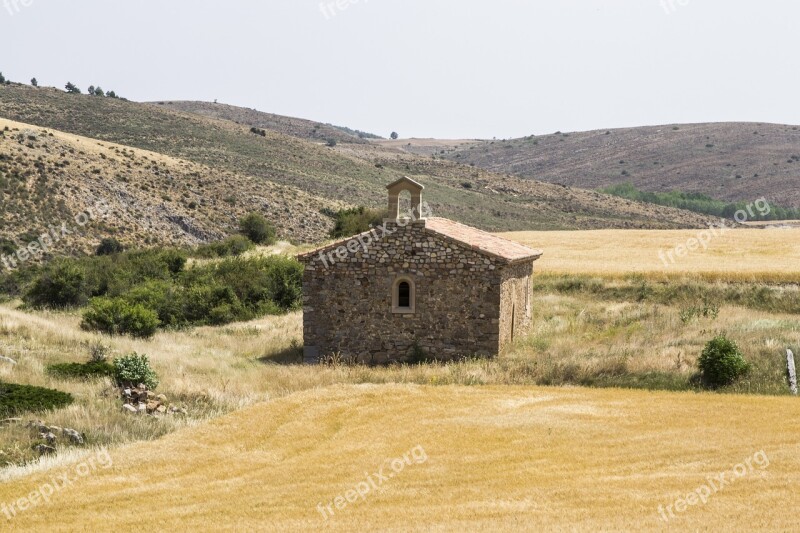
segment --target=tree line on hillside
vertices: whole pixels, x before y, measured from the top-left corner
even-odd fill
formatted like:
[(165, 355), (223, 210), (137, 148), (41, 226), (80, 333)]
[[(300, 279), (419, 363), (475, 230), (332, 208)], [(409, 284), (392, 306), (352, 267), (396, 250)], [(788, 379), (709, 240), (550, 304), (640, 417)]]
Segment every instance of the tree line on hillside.
[(753, 221), (786, 220), (793, 220), (800, 219), (800, 208), (787, 208), (771, 205), (768, 213), (747, 211), (747, 202), (727, 202), (714, 199), (704, 194), (676, 191), (656, 193), (638, 190), (632, 183), (623, 183), (604, 188), (599, 191), (601, 192), (630, 200), (677, 208), (708, 215), (733, 219), (737, 211), (744, 210), (748, 213), (748, 220)]
[[(87, 90), (87, 94), (91, 96), (105, 97), (112, 98), (121, 98), (113, 90), (109, 91), (105, 91), (99, 86), (90, 85)], [(66, 92), (70, 94), (82, 94), (81, 88), (70, 82), (65, 85)]]
[[(87, 90), (87, 93), (92, 96), (115, 98), (121, 98), (114, 90), (104, 91), (100, 86), (90, 85)], [(65, 86), (66, 92), (70, 94), (82, 94), (81, 88), (69, 81)], [(0, 71), (0, 85), (5, 84), (11, 84), (11, 80), (7, 79)], [(39, 83), (36, 77), (33, 77), (30, 81), (30, 85), (34, 87), (39, 87)]]

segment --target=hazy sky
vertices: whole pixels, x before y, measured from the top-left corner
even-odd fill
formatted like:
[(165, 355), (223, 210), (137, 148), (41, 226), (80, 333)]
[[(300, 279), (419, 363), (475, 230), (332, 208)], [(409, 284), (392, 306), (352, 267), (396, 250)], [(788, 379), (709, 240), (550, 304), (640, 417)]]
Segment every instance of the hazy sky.
[(800, 30), (800, 1), (785, 0), (338, 0), (268, 0), (134, 0), (0, 0), (0, 71), (13, 80), (27, 82), (35, 75), (41, 84), (61, 87), (70, 80), (84, 89), (94, 83), (137, 101), (176, 99), (212, 100), (352, 127), (386, 136), (394, 129), (404, 137), (514, 137), (522, 135), (678, 122), (761, 121), (800, 124)]

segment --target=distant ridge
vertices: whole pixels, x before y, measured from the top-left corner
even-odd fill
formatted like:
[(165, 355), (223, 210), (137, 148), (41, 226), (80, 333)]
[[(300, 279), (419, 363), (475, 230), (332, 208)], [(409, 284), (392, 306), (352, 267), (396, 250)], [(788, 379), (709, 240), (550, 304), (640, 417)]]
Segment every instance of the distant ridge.
[(676, 191), (702, 193), (719, 200), (748, 202), (764, 197), (777, 205), (800, 208), (800, 126), (757, 123), (710, 123), (702, 124), (669, 125), (572, 133), (559, 133), (508, 140), (486, 141), (449, 150), (443, 157), (464, 164), (471, 164), (495, 172), (511, 174), (525, 178), (589, 189), (597, 189), (620, 183), (631, 182), (639, 189), (651, 192)]

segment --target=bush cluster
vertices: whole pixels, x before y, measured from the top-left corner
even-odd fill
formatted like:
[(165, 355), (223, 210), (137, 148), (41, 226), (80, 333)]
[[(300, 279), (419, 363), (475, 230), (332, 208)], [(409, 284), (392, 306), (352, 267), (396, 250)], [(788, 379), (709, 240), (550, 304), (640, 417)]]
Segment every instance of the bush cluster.
[(248, 238), (241, 235), (237, 235), (224, 240), (211, 243), (198, 247), (193, 254), (196, 257), (209, 259), (214, 258), (237, 257), (251, 250), (255, 247), (254, 243)]
[(721, 334), (707, 343), (698, 361), (703, 383), (710, 387), (715, 388), (730, 385), (748, 372), (750, 367), (744, 358), (736, 343)]
[[(30, 280), (23, 294), (23, 301), (31, 308), (64, 308), (89, 306), (84, 312), (82, 325), (84, 329), (110, 334), (149, 338), (160, 328), (174, 329), (202, 325), (221, 325), (236, 321), (250, 320), (266, 314), (277, 314), (298, 308), (301, 300), (302, 266), (296, 260), (282, 256), (244, 258), (238, 255), (253, 245), (241, 237), (234, 237), (208, 247), (202, 252), (209, 256), (232, 256), (186, 268), (187, 253), (176, 249), (159, 249), (71, 259), (60, 259), (29, 271)], [(19, 280), (9, 278), (8, 283), (23, 283)]]

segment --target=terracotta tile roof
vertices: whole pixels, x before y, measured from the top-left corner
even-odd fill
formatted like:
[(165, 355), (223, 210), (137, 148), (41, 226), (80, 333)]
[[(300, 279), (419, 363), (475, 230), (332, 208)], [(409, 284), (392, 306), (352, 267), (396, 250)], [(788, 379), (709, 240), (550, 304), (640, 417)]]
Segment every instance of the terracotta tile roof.
[(467, 245), (476, 250), (509, 262), (515, 262), (525, 260), (536, 260), (544, 253), (540, 250), (535, 250), (523, 245), (478, 229), (444, 218), (426, 218), (425, 229)]

